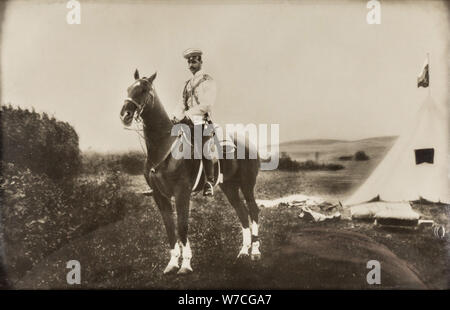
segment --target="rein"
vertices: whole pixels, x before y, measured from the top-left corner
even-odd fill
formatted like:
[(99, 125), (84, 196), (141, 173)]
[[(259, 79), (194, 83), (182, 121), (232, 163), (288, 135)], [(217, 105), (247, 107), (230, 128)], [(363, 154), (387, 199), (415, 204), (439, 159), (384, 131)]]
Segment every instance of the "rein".
[(143, 127), (139, 128), (139, 125), (136, 123), (135, 122), (136, 129), (132, 129), (130, 128), (124, 127), (125, 130), (128, 130), (136, 132), (138, 135), (138, 140), (141, 147), (141, 149), (144, 155), (147, 156), (147, 152), (146, 152), (144, 147), (142, 143), (142, 140), (145, 140), (145, 138), (143, 134), (139, 132), (143, 131)]
[[(128, 102), (133, 103), (136, 107), (136, 114), (134, 118), (136, 122), (135, 124), (136, 128), (137, 129), (132, 129), (124, 127), (124, 129), (134, 131), (138, 134), (138, 138), (142, 151), (145, 156), (148, 156), (147, 152), (146, 152), (144, 146), (143, 148), (142, 140), (146, 140), (145, 139), (144, 135), (139, 132), (144, 131), (143, 126), (144, 128), (143, 121), (141, 116), (142, 114), (144, 109), (148, 103), (148, 98), (149, 96), (147, 95), (145, 102), (142, 104), (138, 103), (137, 101), (130, 97), (125, 98), (124, 103)], [(151, 94), (152, 100), (151, 105), (153, 106), (154, 105), (155, 95), (153, 91), (153, 88), (151, 88), (148, 93), (149, 94)], [(141, 124), (141, 125), (140, 129), (138, 123)]]
[[(124, 102), (130, 102), (136, 106), (136, 110), (134, 118), (135, 122), (136, 129), (128, 128), (124, 127), (124, 129), (134, 131), (138, 134), (138, 138), (143, 154), (148, 158), (148, 153), (146, 152), (142, 142), (143, 139), (145, 143), (145, 137), (143, 133), (145, 126), (142, 118), (142, 114), (146, 106), (149, 105), (154, 106), (155, 100), (156, 95), (153, 88), (150, 88), (149, 92), (148, 92), (146, 97), (144, 103), (141, 104), (132, 98), (130, 97), (125, 98)], [(175, 139), (167, 153), (164, 156), (162, 160), (154, 165), (151, 170), (155, 171), (155, 170), (169, 155), (175, 147), (179, 139)], [(149, 103), (150, 94), (152, 98), (151, 103)]]

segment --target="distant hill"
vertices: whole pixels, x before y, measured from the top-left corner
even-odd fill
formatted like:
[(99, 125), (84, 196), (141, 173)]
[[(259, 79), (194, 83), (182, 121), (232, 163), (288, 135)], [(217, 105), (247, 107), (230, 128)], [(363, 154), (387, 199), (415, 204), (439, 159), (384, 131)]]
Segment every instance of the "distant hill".
[(356, 140), (348, 140), (326, 139), (310, 139), (296, 140), (284, 142), (279, 144), (280, 146), (297, 145), (323, 145), (337, 143), (344, 143), (367, 142), (373, 142), (382, 143), (386, 142), (388, 143), (397, 138), (397, 136), (382, 136), (380, 137), (374, 137)]
[(353, 141), (330, 139), (314, 139), (290, 141), (279, 144), (279, 152), (287, 152), (293, 159), (302, 160), (316, 159), (316, 153), (320, 161), (332, 162), (336, 162), (340, 156), (346, 156), (353, 155), (358, 151), (363, 151), (368, 154), (370, 158), (377, 160), (381, 159), (394, 143), (397, 137), (393, 136), (387, 136), (383, 137), (376, 137), (357, 140)]
[(326, 144), (339, 143), (346, 142), (345, 140), (325, 139), (305, 139), (303, 140), (297, 140), (285, 142), (279, 144), (280, 146), (291, 145), (300, 145), (298, 144), (305, 145), (315, 145)]
[[(362, 139), (356, 140), (352, 142), (392, 142), (391, 141), (396, 139), (399, 136), (382, 136), (378, 137), (374, 137)], [(353, 141), (349, 141), (351, 142)]]

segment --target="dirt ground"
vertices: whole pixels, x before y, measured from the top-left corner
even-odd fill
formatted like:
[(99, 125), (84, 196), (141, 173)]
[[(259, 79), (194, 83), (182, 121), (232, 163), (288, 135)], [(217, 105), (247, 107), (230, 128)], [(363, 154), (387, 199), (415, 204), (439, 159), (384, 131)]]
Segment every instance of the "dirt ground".
[[(299, 207), (281, 207), (261, 209), (260, 218), (260, 228), (262, 259), (258, 262), (236, 259), (241, 243), (241, 229), (234, 211), (219, 190), (213, 200), (197, 196), (193, 196), (190, 219), (190, 238), (194, 256), (192, 262), (194, 273), (187, 276), (170, 275), (165, 277), (162, 272), (169, 259), (167, 239), (160, 216), (151, 197), (142, 196), (142, 204), (121, 220), (102, 227), (64, 246), (47, 257), (22, 276), (16, 277), (15, 270), (7, 270), (11, 279), (15, 279), (11, 287), (20, 289), (87, 288), (231, 289), (245, 288), (257, 289), (449, 289), (450, 270), (448, 266), (450, 250), (448, 237), (442, 240), (436, 239), (430, 230), (403, 229), (391, 230), (375, 226), (371, 223), (349, 221), (348, 210), (340, 210), (344, 214), (343, 219), (331, 222), (313, 223), (299, 218)], [(330, 202), (336, 202), (347, 194), (352, 185), (345, 180), (331, 190), (328, 173), (314, 173), (262, 172), (258, 180), (256, 195), (258, 199), (273, 199), (299, 192), (310, 195), (326, 193)], [(419, 205), (414, 208), (428, 218), (432, 218), (448, 226), (449, 207)], [(82, 284), (77, 286), (71, 286), (66, 283), (67, 261), (75, 259), (81, 263)], [(369, 285), (365, 279), (369, 270), (366, 265), (369, 260), (378, 260), (381, 265), (381, 285)], [(131, 177), (130, 190), (136, 192), (146, 189), (143, 177)]]

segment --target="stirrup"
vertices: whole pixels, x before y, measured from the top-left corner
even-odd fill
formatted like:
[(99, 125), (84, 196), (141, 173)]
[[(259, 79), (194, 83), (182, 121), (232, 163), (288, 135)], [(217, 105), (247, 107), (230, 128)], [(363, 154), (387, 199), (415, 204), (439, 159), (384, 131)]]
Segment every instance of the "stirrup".
[(205, 184), (203, 190), (203, 196), (213, 196), (214, 192), (213, 185), (209, 182), (205, 182)]
[(146, 191), (144, 191), (138, 192), (141, 194), (145, 196), (153, 196), (153, 191), (154, 190), (150, 189)]

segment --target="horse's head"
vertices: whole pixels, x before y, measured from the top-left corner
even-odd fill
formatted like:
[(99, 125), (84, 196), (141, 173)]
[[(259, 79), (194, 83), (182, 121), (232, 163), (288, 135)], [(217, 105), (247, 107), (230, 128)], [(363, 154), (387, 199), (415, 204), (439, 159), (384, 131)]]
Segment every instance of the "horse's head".
[(144, 77), (140, 78), (137, 68), (134, 74), (135, 81), (127, 90), (128, 97), (125, 100), (122, 108), (120, 113), (120, 117), (122, 122), (125, 126), (130, 126), (133, 120), (133, 117), (139, 117), (142, 113), (146, 106), (154, 101), (155, 95), (153, 91), (152, 83), (156, 77), (156, 71), (152, 76), (148, 78)]

